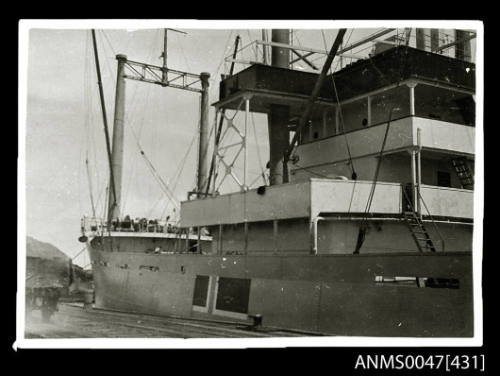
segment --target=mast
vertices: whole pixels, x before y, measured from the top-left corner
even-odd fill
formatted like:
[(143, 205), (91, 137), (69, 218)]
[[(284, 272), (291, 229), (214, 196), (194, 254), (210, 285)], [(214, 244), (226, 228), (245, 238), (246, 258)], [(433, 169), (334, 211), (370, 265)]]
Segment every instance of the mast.
[(124, 146), (124, 132), (125, 110), (125, 75), (124, 70), (127, 59), (127, 55), (117, 54), (116, 58), (118, 62), (115, 98), (115, 106), (113, 127), (112, 150), (111, 158), (112, 160), (112, 174), (114, 177), (114, 189), (110, 191), (108, 211), (108, 222), (116, 220), (120, 217), (121, 190)]
[[(96, 71), (98, 83), (103, 121), (105, 136), (107, 152), (108, 160), (110, 171), (110, 185), (108, 185), (112, 188), (108, 191), (109, 197), (107, 194), (106, 198), (109, 198), (108, 203), (111, 206), (115, 206), (115, 201), (110, 199), (116, 197), (116, 190), (113, 167), (111, 146), (109, 136), (105, 103), (103, 91), (99, 60), (96, 40), (95, 31), (93, 28), (91, 31), (93, 44), (94, 54), (96, 66)], [(108, 215), (107, 219), (108, 223), (111, 221), (111, 216)]]
[[(269, 170), (270, 185), (282, 184), (288, 182), (288, 173), (286, 165), (283, 161), (286, 151), (288, 147), (289, 139), (288, 123), (289, 119), (289, 106), (272, 104), (268, 116), (268, 123), (269, 143), (270, 151)], [(273, 46), (271, 54), (271, 63), (273, 67), (289, 68), (289, 50), (281, 47)], [(290, 44), (290, 31), (287, 29), (272, 29), (272, 42), (286, 44)]]
[(202, 88), (201, 95), (201, 103), (199, 137), (198, 169), (197, 174), (197, 187), (198, 197), (202, 197), (202, 193), (205, 192), (208, 186), (208, 148), (209, 140), (208, 127), (209, 105), (209, 82), (210, 74), (206, 72), (202, 72), (200, 76)]

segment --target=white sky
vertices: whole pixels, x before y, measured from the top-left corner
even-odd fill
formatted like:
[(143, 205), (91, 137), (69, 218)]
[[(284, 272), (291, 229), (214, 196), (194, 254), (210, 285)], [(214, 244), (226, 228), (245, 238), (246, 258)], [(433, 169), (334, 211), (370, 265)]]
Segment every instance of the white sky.
[[(43, 241), (50, 242), (71, 256), (83, 248), (77, 239), (80, 234), (80, 217), (91, 214), (88, 181), (85, 166), (85, 157), (88, 153), (92, 179), (94, 200), (98, 203), (97, 214), (101, 215), (108, 172), (96, 77), (89, 30), (51, 29), (48, 23), (46, 28), (31, 29), (29, 35), (28, 52), (28, 72), (26, 138), (26, 182), (27, 234)], [(197, 130), (199, 114), (199, 96), (195, 93), (127, 80), (125, 160), (122, 202), (123, 215), (158, 217), (165, 214), (166, 199), (139, 154), (131, 129), (136, 133), (145, 152), (163, 178), (173, 187), (175, 174)], [(183, 29), (188, 35), (169, 32), (168, 61), (169, 68), (196, 73), (204, 71), (211, 73), (210, 103), (217, 101), (219, 77), (228, 67), (222, 64), (223, 56), (231, 54), (236, 33), (241, 36), (243, 45), (261, 37), (261, 30), (207, 30)], [(162, 33), (159, 29), (135, 30), (112, 30), (97, 34), (108, 117), (108, 124), (112, 125), (116, 63), (114, 53), (124, 53), (132, 60), (161, 65)], [(179, 200), (186, 199), (186, 192), (194, 187), (197, 152), (197, 140), (195, 140), (175, 191)], [(321, 30), (300, 30), (295, 35), (294, 43), (314, 48), (323, 48)], [(267, 127), (261, 116), (255, 116), (258, 143), (263, 165), (268, 161)], [(260, 172), (253, 132), (251, 128), (249, 155), (250, 182)], [(354, 30), (350, 42), (372, 33), (374, 29)], [(329, 50), (336, 34), (336, 30), (325, 30), (327, 45)], [(211, 109), (210, 128), (214, 117)]]

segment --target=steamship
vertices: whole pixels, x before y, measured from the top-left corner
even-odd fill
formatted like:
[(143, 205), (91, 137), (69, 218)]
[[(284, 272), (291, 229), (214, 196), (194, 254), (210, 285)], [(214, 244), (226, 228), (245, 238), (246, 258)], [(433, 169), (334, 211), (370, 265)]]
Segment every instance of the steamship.
[[(399, 36), (394, 29), (384, 29), (357, 43), (343, 45), (344, 29), (339, 30), (329, 52), (291, 45), (289, 29), (271, 30), (272, 38), (255, 41), (265, 60), (251, 61), (241, 70), (221, 77), (218, 100), (212, 104), (216, 113), (214, 139), (209, 139), (208, 74), (192, 75), (167, 68), (131, 61), (125, 55), (118, 55), (116, 97), (110, 166), (109, 213), (106, 222), (84, 217), (81, 241), (87, 242), (95, 283), (95, 308), (250, 324), (258, 317), (260, 326), (323, 335), (401, 337), (472, 337), (473, 328), (472, 247), (475, 138), (475, 65), (470, 57), (473, 32), (458, 30), (449, 46), (439, 45), (438, 30), (407, 29)], [(173, 225), (151, 221), (133, 223), (119, 212), (125, 85), (127, 78), (195, 91), (201, 95), (200, 137), (197, 172), (198, 186), (180, 206), (180, 221)], [(241, 177), (223, 151), (235, 146), (246, 167), (248, 118), (252, 113), (267, 114), (269, 135), (268, 183), (250, 189), (245, 171)], [(374, 46), (370, 54), (332, 71), (332, 63), (349, 56), (354, 46), (369, 42)], [(324, 64), (311, 72), (293, 68), (299, 60), (313, 66), (312, 56), (323, 53)], [(236, 192), (218, 193), (224, 179), (233, 181), (240, 187)], [(239, 142), (228, 144), (228, 134), (234, 132)], [(227, 61), (238, 64), (237, 48)], [(442, 53), (451, 46), (454, 57)]]

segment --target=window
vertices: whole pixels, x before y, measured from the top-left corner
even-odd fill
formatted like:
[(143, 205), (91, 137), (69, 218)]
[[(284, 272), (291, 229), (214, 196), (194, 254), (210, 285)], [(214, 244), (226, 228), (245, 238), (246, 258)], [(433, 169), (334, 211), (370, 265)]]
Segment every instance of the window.
[(232, 278), (220, 277), (218, 281), (218, 285), (216, 303), (216, 310), (244, 314), (248, 313), (248, 307), (250, 291), (250, 286), (251, 280), (249, 279)]
[(206, 308), (208, 304), (208, 297), (210, 277), (202, 275), (197, 275), (195, 281), (193, 299), (193, 306), (203, 307)]
[(442, 171), (438, 171), (437, 174), (437, 185), (443, 187), (451, 187), (451, 177), (450, 173)]
[(392, 277), (384, 276), (375, 276), (375, 281), (377, 285), (386, 286), (401, 286), (423, 288), (440, 288), (455, 289), (459, 289), (460, 285), (459, 280), (454, 278), (445, 278), (423, 277), (416, 277), (396, 276)]
[(460, 93), (450, 90), (431, 86), (423, 84), (418, 84), (415, 88), (415, 112), (416, 116), (424, 117), (434, 119), (465, 125), (475, 126), (475, 102), (471, 94)]
[(328, 137), (337, 134), (337, 129), (336, 108), (334, 107), (330, 107), (323, 111), (324, 134), (324, 137)]
[(371, 124), (368, 125), (374, 125), (388, 122), (391, 110), (393, 109), (391, 118), (392, 120), (402, 118), (410, 115), (410, 108), (409, 87), (403, 84), (402, 86), (396, 87), (371, 96)]
[(368, 116), (368, 102), (367, 98), (363, 98), (353, 102), (342, 104), (341, 107), (340, 129), (342, 132), (342, 125), (345, 132), (364, 128), (363, 123)]

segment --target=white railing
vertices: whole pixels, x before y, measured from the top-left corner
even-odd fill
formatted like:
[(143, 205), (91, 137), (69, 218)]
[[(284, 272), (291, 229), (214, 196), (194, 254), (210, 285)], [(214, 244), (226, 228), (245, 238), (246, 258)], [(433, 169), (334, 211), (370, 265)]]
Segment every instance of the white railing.
[[(271, 48), (276, 46), (290, 51), (290, 69), (304, 70), (308, 71), (319, 72), (328, 54), (326, 50), (303, 47), (299, 46), (260, 40), (255, 40), (237, 49), (236, 56), (234, 59), (232, 54), (225, 57), (224, 61), (227, 63), (232, 63), (245, 65), (258, 64), (271, 65)], [(338, 56), (349, 59), (348, 63), (356, 61), (364, 58), (364, 56), (347, 53), (339, 53)], [(249, 54), (252, 57), (248, 58)]]

